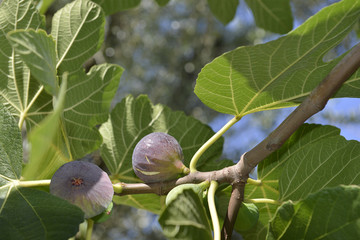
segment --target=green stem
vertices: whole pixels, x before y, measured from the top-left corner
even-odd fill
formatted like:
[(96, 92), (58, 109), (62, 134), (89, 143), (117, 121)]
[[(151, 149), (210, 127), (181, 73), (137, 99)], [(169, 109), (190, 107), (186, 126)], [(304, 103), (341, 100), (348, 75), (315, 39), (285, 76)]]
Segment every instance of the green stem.
[(261, 186), (262, 184), (261, 180), (257, 180), (249, 178), (247, 179), (247, 183), (252, 184), (250, 185)]
[(84, 239), (89, 240), (91, 240), (92, 234), (94, 223), (95, 222), (91, 219), (87, 219), (87, 225), (86, 238)]
[(219, 219), (217, 213), (215, 202), (215, 193), (218, 186), (218, 183), (215, 181), (211, 181), (209, 190), (208, 195), (208, 204), (212, 222), (213, 226), (214, 234), (214, 240), (219, 240), (221, 239), (221, 235)]
[(18, 186), (23, 187), (32, 187), (49, 186), (51, 181), (50, 179), (48, 180), (40, 180), (24, 181), (20, 181), (18, 182)]
[(228, 129), (241, 119), (242, 118), (234, 117), (226, 124), (216, 133), (204, 144), (203, 144), (199, 150), (195, 153), (190, 162), (190, 172), (196, 172), (196, 166), (197, 162), (204, 152), (221, 137)]
[(271, 199), (263, 198), (258, 198), (254, 199), (244, 199), (244, 202), (249, 203), (266, 203), (278, 205), (281, 205), (281, 201)]

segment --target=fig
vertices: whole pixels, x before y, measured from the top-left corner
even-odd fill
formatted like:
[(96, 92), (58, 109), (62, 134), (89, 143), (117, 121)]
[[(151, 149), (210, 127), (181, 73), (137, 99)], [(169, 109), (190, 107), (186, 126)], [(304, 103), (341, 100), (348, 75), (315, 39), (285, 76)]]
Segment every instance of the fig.
[(103, 212), (111, 204), (114, 193), (113, 187), (108, 175), (108, 174), (95, 164), (89, 162), (79, 161), (73, 161), (63, 165), (56, 171), (51, 180), (50, 187), (50, 193), (66, 200), (82, 209), (85, 214), (85, 218), (91, 218)]
[(182, 173), (186, 173), (190, 170), (183, 165), (183, 154), (181, 146), (174, 137), (162, 132), (155, 132), (147, 135), (140, 140), (135, 147), (132, 157), (132, 164), (135, 174), (146, 183), (161, 182), (176, 179)]
[(191, 189), (196, 193), (199, 195), (200, 199), (204, 198), (203, 197), (204, 192), (209, 186), (210, 185), (208, 181), (206, 181), (199, 184), (194, 184), (188, 183), (190, 184), (185, 184), (179, 185), (174, 188), (167, 194), (165, 202), (168, 206), (172, 201), (176, 199), (178, 195), (182, 193), (185, 189)]

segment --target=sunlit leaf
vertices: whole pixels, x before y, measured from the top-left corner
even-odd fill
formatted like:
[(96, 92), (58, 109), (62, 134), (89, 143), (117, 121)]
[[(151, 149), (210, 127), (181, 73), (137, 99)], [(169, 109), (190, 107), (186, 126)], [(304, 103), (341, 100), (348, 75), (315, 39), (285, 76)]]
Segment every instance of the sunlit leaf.
[(20, 131), (15, 120), (2, 104), (0, 104), (0, 159), (0, 186), (5, 184), (11, 179), (20, 179), (22, 163), (23, 152), (22, 151), (22, 139)]
[(249, 6), (253, 13), (255, 20), (257, 26), (265, 29), (266, 30), (271, 31), (275, 33), (279, 33), (283, 34), (288, 32), (292, 29), (293, 25), (293, 21), (291, 9), (290, 2), (289, 0), (246, 0), (247, 5)]
[(342, 184), (360, 184), (360, 143), (356, 141), (347, 141), (344, 137), (339, 136), (328, 137), (316, 142), (309, 146), (298, 149), (297, 153), (290, 155), (284, 167), (279, 181), (280, 193), (280, 200), (299, 200), (304, 198), (308, 195), (326, 187), (333, 187)]
[[(245, 198), (249, 199), (260, 198), (264, 198), (277, 200), (280, 199), (279, 180), (282, 176), (284, 167), (291, 157), (296, 155), (304, 149), (306, 149), (317, 143), (337, 135), (339, 134), (340, 130), (334, 127), (310, 124), (305, 124), (297, 130), (284, 144), (280, 149), (272, 154), (258, 165), (258, 180), (261, 180), (261, 185), (259, 186), (248, 184), (245, 189)], [(267, 231), (268, 221), (272, 219), (278, 206), (274, 204), (266, 203), (261, 204), (256, 204), (259, 210), (259, 221), (256, 227), (250, 231), (242, 233), (248, 239), (265, 239)]]
[[(123, 182), (139, 182), (141, 181), (135, 174), (132, 167), (132, 153), (138, 141), (147, 134), (154, 132), (165, 132), (176, 138), (182, 148), (184, 155), (184, 164), (188, 167), (192, 156), (214, 133), (208, 126), (203, 124), (199, 121), (180, 112), (175, 112), (162, 105), (153, 105), (146, 96), (140, 96), (135, 99), (130, 95), (114, 108), (108, 121), (101, 126), (100, 131), (103, 138), (103, 143), (100, 150), (102, 158), (113, 177)], [(204, 169), (210, 170), (209, 167), (213, 167), (212, 170), (222, 168), (224, 164), (216, 162), (222, 151), (223, 140), (222, 138), (206, 151), (199, 161), (198, 165), (199, 170)], [(162, 206), (161, 204), (154, 208), (154, 203), (163, 204), (159, 196), (153, 195), (151, 202), (146, 196), (131, 195), (119, 197), (118, 205), (120, 200), (129, 205), (150, 210), (154, 212), (158, 211)], [(151, 208), (147, 208), (150, 202)]]
[(208, 239), (212, 239), (212, 235), (211, 228), (205, 209), (197, 193), (196, 193), (191, 189), (185, 189), (182, 193), (178, 195), (176, 199), (170, 202), (170, 203), (164, 210), (161, 214), (159, 218), (159, 222), (163, 229), (165, 236), (169, 239), (201, 239), (205, 240)]
[(16, 121), (6, 109), (0, 103), (0, 125), (2, 126), (0, 130), (0, 225), (1, 239), (66, 239), (75, 235), (78, 230), (78, 226), (83, 220), (83, 212), (78, 208), (63, 200), (53, 196), (48, 193), (39, 190), (23, 188), (19, 187), (22, 163), (22, 138)]
[(49, 179), (58, 168), (70, 160), (62, 137), (63, 127), (61, 123), (61, 118), (65, 100), (65, 93), (68, 79), (64, 78), (62, 84), (56, 104), (54, 108), (54, 112), (49, 115), (30, 133), (28, 138), (31, 146), (31, 150), (29, 158), (29, 162), (25, 167), (22, 175), (26, 180), (41, 179)]
[[(114, 108), (108, 121), (100, 127), (100, 131), (103, 137), (104, 144), (101, 147), (101, 155), (105, 163), (112, 175), (116, 176), (120, 181), (140, 181), (133, 172), (132, 165), (132, 153), (135, 146), (140, 139), (146, 135), (153, 132), (165, 132), (176, 138), (182, 148), (185, 158), (184, 162), (187, 167), (192, 156), (214, 133), (208, 126), (193, 118), (188, 116), (181, 112), (175, 112), (162, 105), (153, 105), (146, 96), (141, 96), (135, 99), (130, 95)], [(199, 161), (198, 168), (206, 167), (207, 162), (211, 162), (220, 156), (222, 149), (223, 140), (222, 138), (207, 150)]]
[(211, 11), (222, 23), (226, 24), (230, 22), (234, 17), (239, 3), (239, 0), (208, 0), (208, 4)]
[(56, 62), (55, 43), (51, 36), (47, 35), (45, 31), (41, 30), (35, 31), (31, 29), (29, 30), (19, 30), (10, 32), (9, 39), (16, 51), (21, 57), (21, 58), (29, 68), (33, 76), (43, 85), (48, 92), (54, 96), (56, 96), (58, 91), (58, 86), (56, 74)]
[(68, 71), (70, 75), (77, 71), (83, 65), (85, 61), (96, 53), (100, 48), (103, 42), (104, 34), (105, 17), (101, 8), (96, 4), (87, 0), (77, 0), (68, 4), (63, 8), (56, 12), (52, 20), (52, 29), (51, 34), (56, 41), (57, 57), (57, 68), (60, 75), (65, 71)]
[(63, 118), (66, 135), (69, 141), (69, 145), (72, 159), (82, 158), (85, 154), (93, 151), (99, 147), (102, 141), (102, 138), (98, 130), (97, 126), (107, 120), (111, 103), (117, 89), (123, 69), (119, 66), (111, 64), (101, 64), (91, 68), (90, 72), (86, 74), (81, 70), (69, 77), (64, 110), (64, 118)]
[(267, 239), (341, 239), (356, 240), (360, 238), (360, 187), (355, 185), (350, 186), (340, 186), (323, 190), (317, 193), (310, 195), (305, 199), (296, 203), (290, 201), (285, 203), (278, 209), (274, 218), (271, 222)]
[(103, 9), (106, 15), (110, 15), (115, 13), (121, 11), (133, 8), (139, 5), (141, 1), (142, 0), (91, 0), (94, 2), (100, 5)]
[[(271, 109), (294, 106), (301, 102), (329, 72), (342, 57), (326, 63), (322, 59), (326, 53), (340, 43), (343, 38), (352, 30), (354, 25), (360, 19), (360, 1), (344, 0), (323, 9), (309, 19), (299, 27), (285, 36), (270, 42), (253, 46), (240, 47), (217, 58), (203, 68), (198, 77), (195, 88), (195, 92), (202, 102), (218, 112), (241, 116), (254, 112)], [(344, 84), (336, 96), (360, 97), (359, 91), (360, 83), (360, 70)]]
[(0, 102), (4, 104), (9, 109), (13, 115), (18, 117), (20, 128), (25, 120), (26, 121), (28, 130), (44, 118), (52, 109), (52, 97), (45, 92), (39, 82), (32, 77), (29, 69), (11, 46), (7, 38), (7, 33), (19, 29), (38, 29), (44, 26), (44, 20), (37, 11), (32, 1), (21, 1), (3, 0), (0, 6), (0, 44), (1, 48), (0, 55)]

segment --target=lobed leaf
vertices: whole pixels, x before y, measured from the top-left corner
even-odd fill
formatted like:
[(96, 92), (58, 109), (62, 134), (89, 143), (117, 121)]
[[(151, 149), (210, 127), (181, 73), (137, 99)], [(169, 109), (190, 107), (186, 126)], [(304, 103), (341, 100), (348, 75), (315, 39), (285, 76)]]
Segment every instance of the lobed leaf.
[[(305, 98), (312, 90), (330, 71), (342, 57), (329, 62), (324, 62), (323, 58), (326, 53), (340, 43), (343, 38), (352, 30), (354, 25), (360, 19), (360, 1), (344, 0), (323, 9), (309, 19), (299, 27), (285, 36), (270, 42), (253, 46), (240, 47), (217, 58), (203, 68), (198, 77), (195, 88), (195, 92), (201, 101), (213, 109), (220, 112), (235, 115), (240, 117), (253, 112), (286, 107), (295, 106)], [(359, 97), (360, 71), (356, 72), (344, 85), (336, 96)]]
[[(132, 167), (132, 153), (138, 141), (146, 135), (153, 132), (165, 132), (176, 138), (182, 148), (184, 156), (184, 164), (188, 166), (191, 158), (194, 154), (214, 133), (208, 126), (203, 124), (199, 121), (180, 112), (175, 112), (162, 105), (153, 105), (146, 96), (140, 96), (135, 99), (131, 96), (128, 96), (115, 106), (111, 113), (108, 121), (101, 126), (100, 131), (103, 138), (103, 143), (100, 149), (101, 156), (113, 177), (123, 182), (139, 182), (141, 181), (135, 174)], [(133, 195), (118, 197), (116, 204), (124, 204), (146, 209), (158, 213), (164, 203), (159, 196), (153, 195), (151, 202), (150, 200), (151, 207), (147, 206), (149, 203), (149, 199), (143, 195), (140, 196)], [(217, 165), (215, 162), (222, 152), (223, 139), (222, 138), (208, 149), (200, 159), (198, 164), (199, 170), (212, 168), (212, 170), (222, 168), (224, 165), (221, 160)], [(159, 204), (155, 207), (154, 208), (154, 204)], [(229, 160), (224, 162), (228, 164)]]
[(1, 47), (0, 54), (0, 100), (11, 113), (19, 118), (19, 127), (22, 127), (23, 122), (26, 121), (28, 130), (44, 118), (52, 109), (52, 97), (44, 91), (42, 86), (30, 74), (30, 70), (21, 59), (16, 50), (12, 48), (7, 37), (7, 33), (20, 29), (32, 29), (36, 30), (44, 26), (44, 20), (37, 10), (32, 1), (21, 1), (3, 0), (0, 6), (0, 43)]
[(22, 139), (20, 131), (15, 120), (2, 104), (0, 104), (0, 160), (0, 189), (7, 183), (12, 179), (20, 179), (21, 175), (22, 161), (23, 156), (22, 147)]
[(73, 236), (77, 233), (79, 224), (84, 220), (84, 214), (81, 209), (73, 205), (62, 199), (56, 197), (48, 193), (34, 189), (26, 188), (20, 188), (13, 186), (4, 199), (3, 196), (4, 189), (0, 188), (0, 230), (2, 239), (22, 239), (26, 240), (39, 239), (39, 240), (46, 239), (57, 240), (67, 239)]
[(161, 214), (159, 218), (159, 222), (163, 229), (164, 234), (167, 238), (172, 239), (212, 239), (212, 235), (211, 228), (205, 209), (197, 193), (196, 193), (191, 189), (185, 189), (182, 193), (177, 196), (177, 198), (170, 202), (168, 206), (164, 210)]
[(29, 134), (28, 139), (31, 146), (29, 161), (24, 167), (22, 177), (27, 180), (44, 179), (50, 179), (55, 171), (61, 166), (70, 160), (69, 155), (65, 146), (62, 134), (64, 130), (61, 122), (61, 118), (64, 106), (65, 98), (65, 93), (67, 85), (67, 79), (64, 77), (59, 94), (53, 113), (49, 114), (39, 125), (35, 127), (33, 131)]
[(332, 188), (324, 189), (314, 194), (309, 195), (307, 198), (296, 203), (289, 201), (285, 203), (278, 209), (274, 218), (271, 222), (267, 239), (344, 239), (355, 240), (360, 238), (360, 187), (354, 185), (350, 186), (340, 186)]
[(44, 86), (48, 93), (56, 97), (58, 93), (58, 86), (56, 74), (56, 60), (55, 43), (51, 36), (47, 35), (44, 30), (39, 30), (35, 31), (32, 29), (27, 30), (19, 30), (11, 32), (8, 36), (8, 38), (15, 49), (30, 70), (32, 75)]
[[(181, 112), (174, 112), (162, 105), (153, 105), (146, 96), (140, 96), (135, 99), (131, 96), (128, 96), (114, 108), (108, 121), (100, 127), (100, 132), (103, 137), (103, 143), (101, 147), (101, 155), (105, 163), (112, 175), (116, 176), (120, 181), (140, 181), (133, 172), (132, 165), (132, 153), (138, 141), (146, 135), (153, 132), (165, 132), (176, 138), (182, 148), (184, 155), (184, 164), (188, 165), (192, 156), (214, 133), (208, 126), (193, 118), (187, 116)], [(198, 164), (199, 168), (205, 167), (220, 156), (222, 149), (223, 140), (222, 138), (212, 146), (201, 158)]]
[(250, 9), (252, 10), (255, 20), (257, 26), (269, 31), (276, 33), (284, 34), (292, 30), (293, 24), (293, 19), (291, 10), (290, 1), (288, 0), (245, 0)]
[(75, 235), (78, 230), (78, 226), (83, 220), (83, 212), (75, 206), (61, 199), (55, 197), (45, 192), (33, 189), (19, 188), (22, 164), (22, 140), (20, 131), (15, 120), (2, 104), (0, 104), (0, 125), (2, 126), (0, 130), (0, 225), (1, 239), (66, 239)]
[(68, 4), (63, 8), (56, 12), (52, 20), (52, 27), (51, 34), (56, 42), (57, 57), (58, 61), (56, 67), (60, 75), (67, 70), (70, 75), (82, 68), (83, 63), (96, 53), (100, 48), (103, 42), (104, 36), (105, 15), (100, 7), (96, 4), (88, 0), (77, 0)]
[(291, 200), (296, 201), (304, 198), (308, 195), (324, 188), (337, 186), (341, 184), (349, 185), (350, 184), (360, 184), (360, 143), (356, 141), (348, 141), (341, 136), (335, 136), (324, 138), (304, 148), (299, 149), (296, 154), (291, 154), (288, 159), (285, 165), (279, 180), (280, 201)]
[(97, 127), (96, 126), (106, 121), (108, 117), (111, 102), (116, 92), (123, 70), (120, 66), (111, 64), (101, 64), (91, 68), (89, 73), (85, 74), (82, 69), (69, 76), (68, 86), (69, 86), (66, 92), (66, 100), (64, 108), (64, 116), (63, 120), (66, 136), (69, 142), (69, 146), (71, 154), (71, 159), (77, 159), (82, 157), (86, 154), (99, 148), (102, 141), (102, 138)]
[[(325, 126), (313, 124), (304, 124), (288, 139), (280, 149), (273, 153), (258, 165), (258, 180), (261, 180), (261, 186), (256, 186), (248, 184), (245, 189), (245, 198), (249, 199), (260, 198), (265, 198), (277, 200), (280, 200), (279, 179), (282, 179), (284, 169), (287, 163), (292, 156), (297, 156), (302, 151), (317, 143), (340, 134), (340, 130), (331, 126)], [(256, 204), (259, 210), (259, 221), (256, 227), (248, 231), (241, 233), (248, 239), (265, 239), (268, 226), (268, 221), (274, 217), (275, 212), (278, 207), (277, 205), (266, 203)]]

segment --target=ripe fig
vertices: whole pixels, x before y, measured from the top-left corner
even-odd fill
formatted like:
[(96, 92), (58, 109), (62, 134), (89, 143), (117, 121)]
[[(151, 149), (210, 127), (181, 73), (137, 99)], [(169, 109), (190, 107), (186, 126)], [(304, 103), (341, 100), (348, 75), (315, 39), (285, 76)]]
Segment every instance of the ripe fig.
[(80, 161), (74, 161), (65, 164), (56, 171), (51, 180), (50, 187), (50, 193), (66, 200), (82, 209), (85, 214), (85, 218), (91, 218), (103, 212), (111, 204), (114, 193), (112, 184), (107, 173), (103, 171), (100, 167), (92, 163)]
[(175, 138), (165, 133), (159, 132), (154, 132), (143, 137), (137, 144), (133, 152), (132, 159), (132, 164), (135, 174), (146, 183), (159, 182), (176, 179), (180, 173), (186, 173), (190, 170), (183, 165), (183, 155), (181, 147)]

